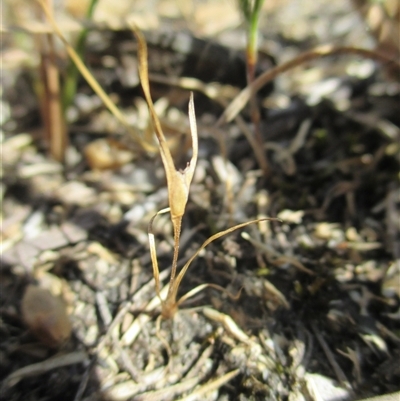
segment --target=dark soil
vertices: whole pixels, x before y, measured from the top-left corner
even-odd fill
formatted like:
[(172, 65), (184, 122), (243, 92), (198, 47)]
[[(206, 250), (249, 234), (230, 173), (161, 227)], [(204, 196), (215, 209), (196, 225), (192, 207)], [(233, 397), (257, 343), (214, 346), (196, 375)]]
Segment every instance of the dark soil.
[[(350, 400), (400, 390), (400, 254), (399, 197), (400, 85), (386, 74), (385, 66), (348, 56), (317, 61), (281, 77), (258, 94), (262, 138), (271, 173), (264, 176), (245, 137), (235, 122), (216, 129), (216, 123), (224, 108), (219, 103), (195, 92), (200, 154), (182, 230), (179, 264), (180, 268), (209, 236), (241, 222), (269, 216), (282, 221), (260, 222), (211, 243), (194, 261), (181, 284), (180, 296), (203, 283), (213, 283), (240, 297), (235, 299), (210, 287), (187, 300), (171, 320), (160, 320), (160, 308), (154, 285), (147, 233), (150, 217), (169, 205), (164, 172), (158, 152), (143, 153), (82, 80), (68, 121), (69, 143), (64, 164), (51, 160), (34, 91), (34, 68), (20, 67), (15, 71), (4, 69), (3, 79), (5, 116), (2, 131), (2, 259), (0, 283), (0, 400), (75, 400), (317, 400)], [(177, 164), (183, 168), (190, 157), (187, 116), (188, 90), (158, 81), (157, 76), (180, 78), (183, 74), (206, 83), (218, 81), (221, 92), (228, 84), (235, 93), (244, 86), (245, 57), (218, 38), (195, 39), (190, 53), (172, 47), (177, 34), (191, 36), (171, 20), (168, 46), (160, 45), (157, 33), (148, 34), (152, 91)], [(140, 86), (129, 67), (136, 57), (133, 36), (128, 30), (92, 29), (84, 57), (97, 79), (139, 131), (149, 124)], [(33, 283), (51, 291), (65, 302), (73, 330), (69, 340), (54, 349), (28, 329), (21, 314), (21, 300), (28, 285)], [(319, 37), (292, 38), (279, 31), (278, 16), (271, 11), (271, 32), (264, 32), (264, 42), (271, 46), (261, 70), (319, 42)], [(163, 284), (167, 284), (173, 249), (172, 228), (168, 213), (156, 217), (153, 226)], [(97, 163), (102, 154), (96, 144), (128, 157), (125, 161), (101, 169)], [(243, 111), (246, 126), (253, 129), (248, 109)], [(232, 65), (219, 60), (221, 54), (232, 55)], [(344, 15), (330, 10), (339, 22)], [(60, 365), (47, 367), (52, 360)]]

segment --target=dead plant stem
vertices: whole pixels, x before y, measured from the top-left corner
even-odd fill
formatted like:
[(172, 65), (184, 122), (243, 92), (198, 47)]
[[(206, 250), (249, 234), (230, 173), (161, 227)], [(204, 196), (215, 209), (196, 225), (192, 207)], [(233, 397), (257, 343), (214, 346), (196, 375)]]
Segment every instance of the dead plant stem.
[(151, 144), (147, 144), (142, 138), (139, 132), (131, 126), (123, 114), (113, 102), (95, 79), (91, 73), (87, 68), (77, 53), (69, 43), (62, 33), (52, 15), (51, 11), (45, 1), (46, 0), (36, 0), (42, 8), (42, 9), (54, 31), (63, 43), (64, 44), (68, 54), (81, 74), (110, 111), (114, 116), (126, 129), (139, 146), (144, 150), (153, 151), (153, 147)]
[(169, 298), (174, 290), (174, 284), (176, 275), (178, 258), (179, 254), (179, 249), (180, 237), (181, 229), (182, 217), (174, 219), (173, 225), (174, 229), (174, 248), (172, 264), (171, 268), (170, 283), (168, 294), (167, 298)]
[(64, 156), (67, 143), (67, 137), (66, 130), (61, 103), (61, 99), (59, 77), (54, 48), (54, 39), (52, 34), (47, 34), (47, 39), (49, 50), (48, 56), (44, 59), (47, 80), (46, 91), (48, 110), (44, 110), (49, 114), (49, 133), (50, 153), (54, 159), (60, 162), (64, 162)]
[(356, 55), (378, 61), (385, 64), (393, 64), (396, 68), (400, 70), (400, 62), (392, 59), (385, 54), (366, 49), (354, 47), (338, 47), (331, 45), (324, 45), (303, 53), (291, 60), (275, 67), (265, 72), (255, 79), (253, 83), (241, 91), (225, 110), (217, 122), (216, 126), (218, 127), (233, 120), (244, 107), (250, 99), (252, 95), (279, 75), (307, 62), (324, 57), (336, 55), (343, 55), (347, 54)]
[[(57, 67), (55, 50), (54, 45), (54, 38), (52, 33), (48, 33), (40, 36), (37, 42), (41, 58), (40, 67), (41, 84), (37, 85), (40, 89), (38, 94), (40, 100), (42, 117), (45, 129), (45, 137), (49, 144), (50, 154), (56, 161), (63, 162), (65, 150), (67, 146), (67, 132), (62, 109), (59, 76), (59, 72)], [(51, 0), (46, 0), (46, 4), (49, 14), (52, 14), (52, 4)]]

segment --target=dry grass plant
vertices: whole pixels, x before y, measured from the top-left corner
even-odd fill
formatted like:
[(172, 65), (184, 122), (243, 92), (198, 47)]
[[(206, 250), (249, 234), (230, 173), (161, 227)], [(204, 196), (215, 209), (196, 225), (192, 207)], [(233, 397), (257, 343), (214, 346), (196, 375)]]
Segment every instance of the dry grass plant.
[[(156, 291), (161, 303), (161, 317), (168, 319), (173, 317), (183, 302), (205, 288), (212, 287), (224, 292), (234, 299), (238, 297), (230, 294), (223, 288), (217, 285), (209, 283), (200, 285), (181, 297), (177, 299), (179, 287), (191, 263), (206, 246), (221, 237), (246, 226), (265, 220), (275, 220), (266, 218), (253, 220), (239, 224), (217, 233), (206, 240), (182, 268), (178, 274), (177, 267), (182, 220), (188, 199), (190, 186), (196, 166), (198, 154), (198, 140), (193, 98), (191, 93), (189, 104), (189, 119), (192, 142), (192, 158), (183, 171), (175, 168), (174, 162), (153, 103), (150, 92), (147, 58), (147, 45), (143, 35), (136, 27), (131, 26), (138, 42), (139, 74), (141, 83), (149, 110), (152, 124), (156, 135), (163, 164), (166, 174), (169, 199), (169, 207), (158, 212), (151, 220), (149, 224), (149, 243)], [(154, 148), (147, 137), (143, 137), (133, 128), (129, 126), (124, 116), (107, 95), (84, 64), (77, 53), (65, 38), (53, 17), (46, 0), (37, 0), (54, 31), (64, 44), (69, 55), (79, 71), (96, 93), (103, 101), (112, 113), (128, 130), (142, 149), (153, 152)], [(152, 230), (152, 224), (154, 219), (158, 214), (170, 212), (173, 228), (174, 248), (168, 292), (164, 300), (161, 296), (160, 283), (161, 283), (156, 251), (155, 239)]]
[[(207, 245), (219, 238), (236, 230), (261, 221), (274, 219), (258, 219), (239, 224), (218, 233), (208, 238), (187, 262), (177, 274), (177, 266), (182, 219), (188, 199), (190, 186), (196, 165), (198, 153), (198, 140), (193, 100), (193, 96), (191, 93), (189, 104), (189, 118), (192, 141), (192, 157), (185, 170), (181, 171), (176, 170), (173, 159), (166, 142), (159, 119), (155, 112), (150, 92), (147, 58), (147, 46), (143, 35), (136, 27), (131, 26), (138, 42), (139, 74), (141, 83), (149, 109), (154, 128), (158, 141), (163, 164), (166, 173), (170, 207), (159, 211), (151, 220), (149, 224), (149, 239), (150, 249), (157, 294), (161, 303), (161, 316), (168, 319), (173, 317), (182, 303), (193, 295), (207, 287), (213, 287), (225, 292), (225, 289), (213, 284), (203, 284), (193, 289), (177, 300), (178, 291), (183, 278), (192, 262)], [(308, 60), (335, 54), (355, 54), (388, 63), (393, 62), (382, 54), (364, 49), (327, 46), (319, 48), (309, 52), (304, 53), (291, 61), (264, 73), (244, 89), (227, 108), (217, 124), (227, 122), (236, 117), (243, 106), (261, 87), (281, 73), (286, 71)], [(168, 293), (165, 299), (161, 299), (159, 273), (154, 236), (152, 232), (152, 223), (156, 215), (170, 211), (174, 232), (174, 249)]]
[[(149, 224), (149, 243), (155, 281), (156, 291), (161, 303), (161, 317), (168, 319), (173, 317), (182, 303), (193, 295), (207, 287), (212, 287), (227, 292), (224, 288), (214, 284), (203, 284), (193, 289), (177, 300), (179, 287), (191, 263), (206, 246), (217, 239), (236, 230), (261, 221), (270, 219), (258, 219), (239, 224), (218, 233), (208, 238), (192, 256), (178, 273), (177, 266), (182, 221), (189, 195), (190, 185), (193, 177), (198, 155), (198, 139), (193, 98), (193, 94), (190, 95), (189, 108), (189, 119), (192, 142), (192, 157), (185, 170), (177, 170), (163, 133), (159, 119), (155, 111), (150, 92), (147, 58), (147, 46), (143, 35), (136, 27), (131, 26), (138, 42), (139, 74), (144, 94), (148, 105), (154, 128), (159, 144), (161, 157), (166, 174), (169, 199), (169, 207), (158, 212), (151, 220)], [(152, 223), (156, 215), (170, 211), (174, 234), (174, 247), (168, 293), (165, 299), (160, 298), (160, 281), (154, 234), (152, 232)]]

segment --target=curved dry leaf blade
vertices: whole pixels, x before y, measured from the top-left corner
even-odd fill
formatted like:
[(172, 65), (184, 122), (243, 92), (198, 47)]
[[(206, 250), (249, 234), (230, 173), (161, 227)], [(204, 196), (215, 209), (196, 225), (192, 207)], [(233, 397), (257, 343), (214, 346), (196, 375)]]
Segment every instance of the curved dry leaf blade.
[(192, 262), (204, 248), (212, 242), (232, 232), (245, 227), (249, 225), (263, 221), (280, 221), (279, 219), (271, 218), (260, 218), (262, 219), (257, 219), (242, 223), (229, 228), (225, 230), (219, 232), (208, 238), (197, 250), (183, 267), (179, 273), (174, 284), (174, 286), (171, 291), (174, 295), (175, 298), (177, 293), (181, 282), (187, 270)]
[(151, 97), (148, 72), (148, 64), (147, 60), (148, 54), (146, 41), (143, 35), (136, 26), (132, 25), (132, 29), (138, 41), (139, 75), (144, 94), (147, 102), (157, 138), (158, 138), (163, 165), (166, 172), (171, 212), (171, 217), (174, 222), (183, 216), (189, 194), (189, 187), (193, 176), (198, 154), (197, 133), (194, 111), (193, 99), (192, 95), (189, 105), (189, 115), (192, 139), (193, 155), (188, 167), (183, 171), (177, 171), (174, 164), (167, 142), (163, 133), (160, 121), (155, 111), (153, 102)]
[(155, 287), (157, 296), (161, 299), (160, 296), (160, 285), (159, 270), (156, 250), (154, 234), (153, 235), (152, 226), (153, 222), (156, 216), (170, 211), (170, 208), (166, 208), (159, 211), (153, 216), (149, 222), (148, 227), (148, 234), (150, 253), (152, 264), (153, 270), (153, 274), (155, 281)]
[(247, 334), (243, 332), (232, 318), (231, 316), (227, 315), (209, 307), (204, 307), (203, 312), (206, 317), (222, 324), (226, 330), (238, 340), (245, 343), (250, 343), (250, 339)]
[(189, 119), (192, 142), (192, 157), (184, 171), (175, 171), (175, 177), (173, 178), (173, 182), (169, 190), (169, 198), (171, 210), (171, 217), (173, 221), (177, 219), (177, 227), (180, 232), (180, 220), (184, 214), (189, 195), (190, 185), (193, 177), (197, 162), (198, 154), (198, 141), (196, 121), (194, 108), (193, 93), (191, 93), (189, 103)]
[(192, 297), (202, 290), (210, 287), (222, 292), (227, 295), (227, 296), (233, 300), (238, 300), (240, 297), (242, 290), (241, 288), (236, 295), (231, 294), (228, 290), (225, 289), (225, 288), (213, 283), (206, 283), (198, 286), (194, 288), (180, 298), (177, 302), (177, 306), (179, 306), (183, 303), (188, 299)]
[(160, 121), (155, 111), (154, 105), (151, 97), (148, 73), (148, 54), (147, 45), (144, 36), (136, 26), (132, 24), (131, 26), (138, 43), (138, 55), (139, 67), (138, 65), (140, 81), (149, 110), (159, 144), (162, 159), (167, 176), (167, 181), (170, 183), (172, 171), (175, 172), (175, 168), (172, 156), (170, 152), (164, 135), (162, 129)]
[[(132, 29), (138, 43), (138, 47), (139, 75), (141, 84), (151, 116), (154, 126), (156, 134), (161, 146), (162, 150), (171, 156), (162, 130), (160, 121), (155, 111), (154, 105), (151, 97), (149, 81), (148, 72), (148, 54), (147, 45), (144, 37), (140, 30), (134, 25), (132, 25)], [(172, 156), (171, 159), (172, 162)]]
[(232, 121), (245, 106), (253, 94), (254, 94), (266, 84), (274, 79), (280, 74), (286, 72), (295, 67), (303, 63), (311, 60), (334, 55), (338, 55), (351, 54), (378, 61), (384, 64), (393, 65), (400, 69), (400, 63), (386, 55), (372, 50), (354, 47), (338, 47), (331, 45), (324, 45), (303, 53), (291, 60), (275, 67), (263, 73), (249, 85), (240, 92), (231, 102), (218, 120), (216, 125), (220, 126), (225, 123)]
[(193, 96), (193, 92), (191, 92), (190, 97), (188, 111), (189, 120), (192, 142), (192, 156), (188, 166), (185, 171), (186, 179), (186, 183), (188, 187), (189, 187), (192, 180), (197, 162), (198, 156), (198, 140), (197, 127), (195, 113), (194, 103)]

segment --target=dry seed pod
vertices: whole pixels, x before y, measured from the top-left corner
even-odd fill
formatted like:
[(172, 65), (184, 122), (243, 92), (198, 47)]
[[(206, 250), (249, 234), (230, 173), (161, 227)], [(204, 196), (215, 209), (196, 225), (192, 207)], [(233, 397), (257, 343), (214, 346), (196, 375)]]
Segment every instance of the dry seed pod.
[(71, 334), (71, 324), (67, 314), (65, 306), (61, 299), (54, 296), (48, 291), (33, 285), (29, 285), (26, 290), (21, 303), (21, 308), (23, 319), (30, 330), (43, 344), (51, 348), (57, 348), (66, 342), (69, 338)]

